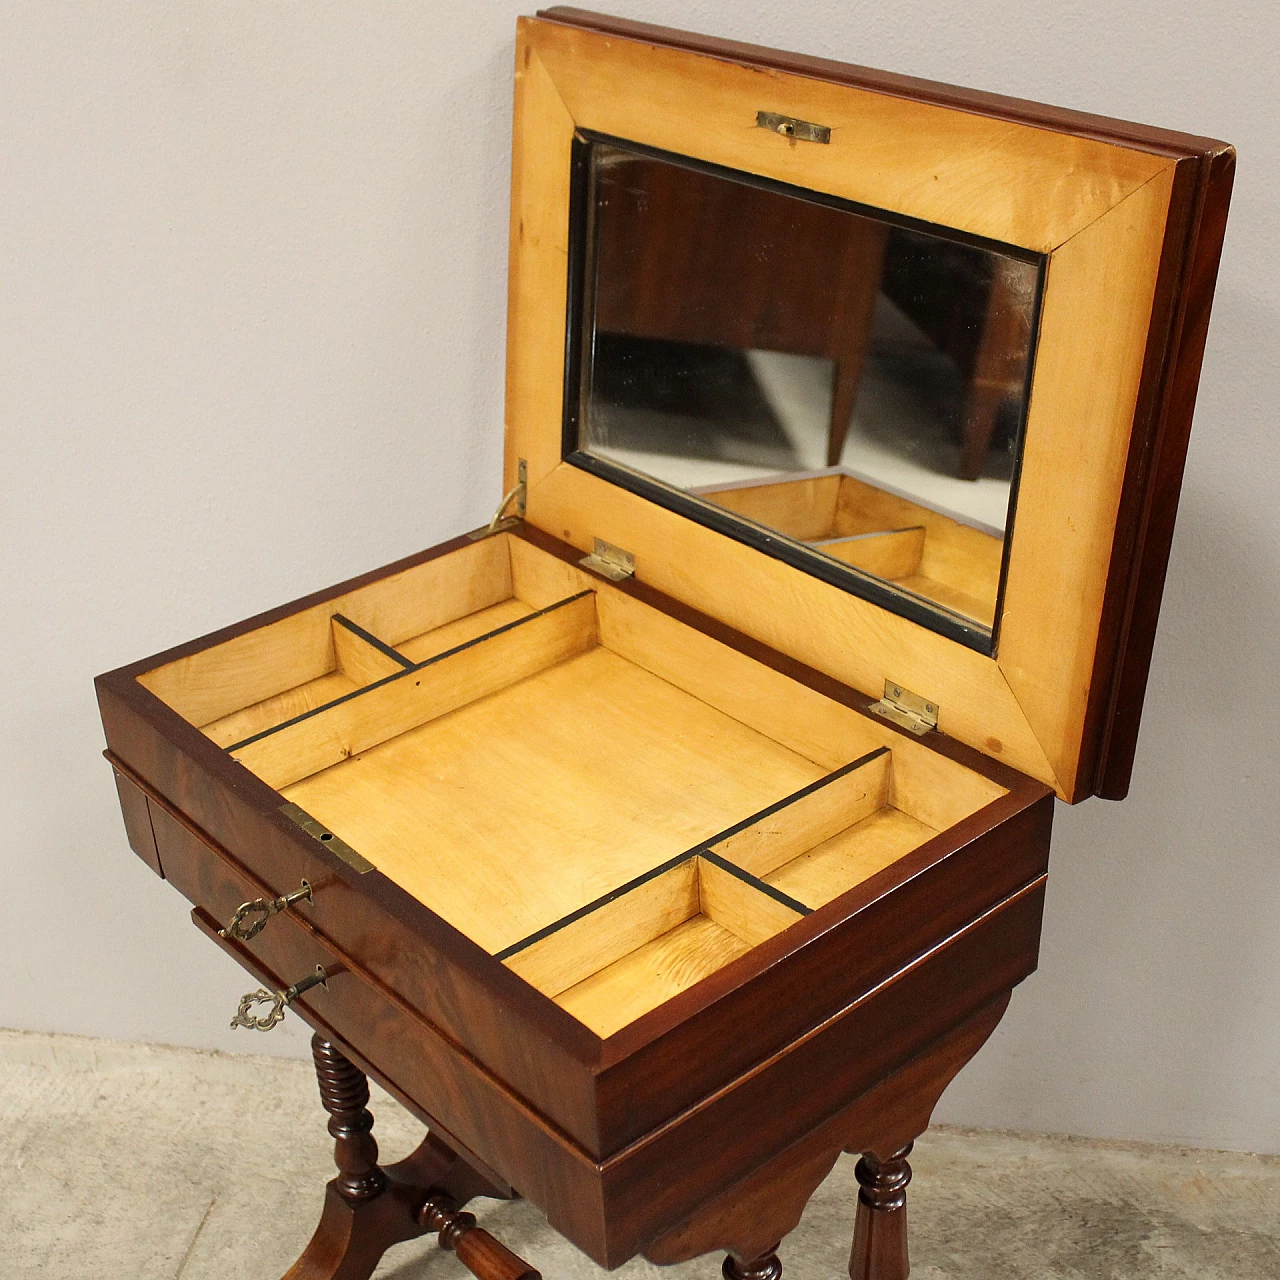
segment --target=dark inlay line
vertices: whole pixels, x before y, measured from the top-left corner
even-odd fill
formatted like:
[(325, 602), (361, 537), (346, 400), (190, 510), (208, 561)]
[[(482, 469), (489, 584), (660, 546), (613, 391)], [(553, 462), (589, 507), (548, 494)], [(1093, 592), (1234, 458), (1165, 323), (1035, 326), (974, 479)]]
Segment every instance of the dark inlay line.
[(714, 845), (807, 797), (835, 781), (863, 767), (889, 751), (889, 747), (880, 747), (844, 766), (825, 775), (814, 782), (713, 836), (697, 848), (694, 852)]
[(725, 870), (791, 909), (803, 915), (811, 914), (813, 910), (712, 851), (712, 846), (804, 798), (889, 752), (890, 748), (880, 747), (836, 770), (685, 851), (612, 891), (564, 916), (495, 954), (496, 959), (503, 961), (564, 928), (657, 876), (696, 856), (704, 856)]
[(529, 614), (406, 668), (268, 728), (224, 749), (228, 754), (351, 700), (365, 695), (383, 686), (425, 669), (443, 660), (553, 612), (565, 606), (596, 593), (591, 589), (587, 589)]
[(813, 909), (793, 898), (707, 848), (703, 849), (696, 856), (704, 858), (760, 892), (774, 899), (791, 910), (802, 916), (812, 914)]
[(341, 614), (333, 614), (332, 621), (337, 623), (386, 656), (394, 660), (402, 667), (408, 669), (413, 667), (413, 662), (395, 649)]
[(502, 961), (553, 934), (602, 907), (695, 856), (696, 849), (681, 853), (604, 895), (566, 915), (495, 954), (495, 958)]

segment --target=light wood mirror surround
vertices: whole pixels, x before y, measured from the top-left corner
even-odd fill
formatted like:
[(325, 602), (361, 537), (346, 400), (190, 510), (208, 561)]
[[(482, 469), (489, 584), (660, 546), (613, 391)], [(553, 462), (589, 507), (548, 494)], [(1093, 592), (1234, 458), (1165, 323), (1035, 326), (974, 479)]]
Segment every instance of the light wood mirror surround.
[[(554, 8), (520, 24), (517, 44), (509, 292), (505, 488), (525, 463), (528, 521), (587, 552), (598, 537), (631, 553), (644, 582), (876, 698), (891, 680), (937, 704), (940, 730), (1052, 786), (1064, 799), (1123, 794), (1141, 699), (1154, 621), (1133, 613), (1132, 584), (1163, 571), (1172, 521), (1151, 513), (1177, 487), (1203, 342), (1222, 226), (1201, 221), (1205, 186), (1229, 181), (1233, 157), (1224, 144), (930, 86), (851, 68)], [(850, 592), (565, 458), (566, 350), (574, 282), (568, 272), (575, 145), (585, 137), (609, 138), (1043, 255), (1045, 272), (1012, 524), (990, 645), (974, 644)], [(760, 111), (830, 127), (828, 143), (810, 143), (756, 126)], [(913, 575), (955, 588), (936, 573)]]
[(143, 674), (140, 682), (265, 782), (404, 889), (604, 1037), (863, 882), (1004, 793), (994, 782), (644, 604), (598, 577), (510, 535), (498, 534)]

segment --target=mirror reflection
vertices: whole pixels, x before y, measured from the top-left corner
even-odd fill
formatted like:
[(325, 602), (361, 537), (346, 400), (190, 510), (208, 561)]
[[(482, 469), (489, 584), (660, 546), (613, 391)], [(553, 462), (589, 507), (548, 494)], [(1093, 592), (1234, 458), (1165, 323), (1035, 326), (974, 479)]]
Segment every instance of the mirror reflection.
[(1027, 397), (1041, 269), (1040, 255), (910, 224), (866, 208), (820, 202), (790, 188), (599, 140), (578, 144), (577, 246), (582, 257), (576, 355), (580, 388), (565, 447), (570, 458), (616, 465), (620, 484), (640, 475), (702, 502), (676, 506), (696, 518), (708, 518), (705, 503), (754, 523), (733, 534), (750, 541), (756, 525), (786, 537), (782, 556), (938, 628), (985, 634), (989, 648)]

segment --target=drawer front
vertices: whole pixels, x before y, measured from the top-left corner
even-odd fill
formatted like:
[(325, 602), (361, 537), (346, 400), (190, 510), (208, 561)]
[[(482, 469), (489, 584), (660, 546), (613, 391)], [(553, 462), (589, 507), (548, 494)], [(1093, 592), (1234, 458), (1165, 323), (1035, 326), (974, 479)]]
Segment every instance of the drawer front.
[(521, 1099), (318, 930), (305, 901), (277, 915), (247, 944), (220, 938), (217, 932), (240, 904), (270, 891), (226, 851), (216, 848), (169, 812), (154, 806), (156, 835), (167, 876), (196, 907), (194, 922), (264, 986), (278, 991), (323, 967), (327, 984), (304, 993), (291, 1007), (315, 1029), (339, 1042), (390, 1091), (406, 1098), (447, 1141), (453, 1141), (545, 1210), (553, 1225), (592, 1256), (603, 1256), (598, 1168), (585, 1152), (531, 1109)]
[(152, 825), (151, 808), (146, 794), (119, 767), (112, 766), (127, 837), (131, 848), (155, 873), (163, 877), (164, 873), (160, 861)]
[[(174, 828), (192, 830), (205, 843), (222, 851), (253, 883), (253, 891), (209, 908), (222, 924), (245, 898), (276, 897), (293, 892), (305, 878), (313, 888), (313, 901), (293, 908), (346, 954), (359, 957), (364, 968), (495, 1075), (507, 1081), (587, 1152), (599, 1152), (594, 1080), (589, 1058), (540, 1023), (542, 1013), (590, 1040), (589, 1032), (467, 941), (375, 870), (362, 875), (347, 867), (317, 839), (279, 816), (279, 802), (266, 809), (252, 797), (262, 785), (250, 777), (243, 788), (231, 784), (151, 734), (144, 738), (146, 767), (138, 781), (155, 822), (172, 844)], [(172, 878), (188, 898), (196, 900), (182, 853), (175, 852)], [(130, 777), (137, 774), (114, 753), (108, 758)], [(241, 767), (226, 759), (219, 762), (235, 774)], [(481, 967), (494, 972), (482, 980), (472, 971)]]

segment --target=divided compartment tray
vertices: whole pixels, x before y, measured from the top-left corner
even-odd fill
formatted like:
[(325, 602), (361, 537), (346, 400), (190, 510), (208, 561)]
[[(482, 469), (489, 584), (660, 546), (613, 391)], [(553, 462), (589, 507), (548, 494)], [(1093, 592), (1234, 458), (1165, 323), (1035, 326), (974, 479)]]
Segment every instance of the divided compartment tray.
[[(376, 868), (601, 1037), (607, 1037), (864, 881), (1002, 793), (1003, 788), (766, 669), (521, 539), (498, 535), (142, 674), (138, 679), (282, 797), (285, 813), (360, 870)], [(840, 715), (840, 731), (818, 747), (813, 716)], [(717, 668), (731, 661), (736, 676), (714, 690)]]

